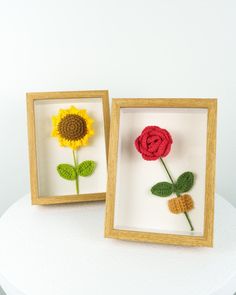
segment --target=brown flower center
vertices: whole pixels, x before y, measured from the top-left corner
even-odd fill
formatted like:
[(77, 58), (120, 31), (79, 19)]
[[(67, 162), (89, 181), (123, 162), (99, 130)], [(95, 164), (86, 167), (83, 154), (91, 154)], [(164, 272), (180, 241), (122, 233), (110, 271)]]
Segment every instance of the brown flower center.
[(86, 135), (87, 131), (87, 127), (85, 119), (78, 115), (74, 114), (69, 114), (62, 118), (58, 125), (58, 131), (62, 137), (68, 140), (78, 140), (82, 138)]

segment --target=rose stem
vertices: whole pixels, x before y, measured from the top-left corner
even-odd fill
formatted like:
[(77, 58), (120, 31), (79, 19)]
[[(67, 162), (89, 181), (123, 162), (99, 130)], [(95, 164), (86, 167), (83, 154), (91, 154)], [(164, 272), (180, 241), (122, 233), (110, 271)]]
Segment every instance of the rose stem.
[[(173, 179), (170, 174), (165, 163), (164, 164), (164, 160), (160, 157), (161, 162), (163, 165), (165, 169), (165, 170), (167, 173), (173, 185), (174, 185), (174, 183)], [(194, 229), (194, 228), (189, 217), (188, 213), (186, 212), (184, 212), (184, 214), (190, 226), (192, 232)], [(179, 195), (181, 194), (177, 194), (176, 192), (177, 197), (181, 196)]]
[[(73, 156), (75, 168), (76, 169), (78, 165), (78, 161), (76, 155), (77, 157), (75, 150), (73, 150)], [(79, 176), (76, 172), (76, 191), (78, 195), (79, 193)]]

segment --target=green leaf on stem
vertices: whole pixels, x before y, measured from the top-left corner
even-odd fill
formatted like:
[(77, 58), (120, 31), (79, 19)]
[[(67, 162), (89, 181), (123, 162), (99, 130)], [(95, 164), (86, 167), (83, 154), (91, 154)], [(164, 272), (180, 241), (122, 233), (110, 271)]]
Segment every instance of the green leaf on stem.
[(178, 177), (175, 187), (175, 191), (178, 193), (182, 193), (187, 192), (191, 189), (194, 183), (194, 174), (192, 172), (186, 171), (188, 172), (185, 172)]
[(86, 177), (92, 175), (95, 169), (96, 165), (97, 164), (93, 161), (91, 160), (87, 160), (82, 162), (77, 166), (77, 173), (81, 176)]
[(60, 176), (65, 179), (68, 180), (75, 180), (77, 176), (76, 170), (75, 167), (69, 164), (63, 163), (65, 164), (60, 164), (57, 166), (57, 170)]
[(160, 197), (166, 197), (170, 196), (173, 192), (173, 185), (171, 183), (167, 182), (160, 182), (156, 184), (151, 188), (152, 195), (153, 194)]

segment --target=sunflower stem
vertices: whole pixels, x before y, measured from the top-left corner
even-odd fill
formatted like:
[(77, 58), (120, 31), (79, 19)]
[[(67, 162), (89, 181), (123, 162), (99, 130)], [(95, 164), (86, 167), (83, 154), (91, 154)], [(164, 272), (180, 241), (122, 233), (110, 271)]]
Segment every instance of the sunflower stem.
[[(162, 164), (165, 169), (165, 170), (167, 173), (173, 185), (175, 184), (173, 179), (169, 171), (168, 170), (166, 165), (162, 158), (160, 158)], [(194, 231), (194, 228), (192, 224), (189, 216), (187, 212), (184, 212), (184, 214), (189, 224), (191, 231)], [(181, 197), (179, 196), (181, 195), (176, 193), (176, 196), (179, 197)]]
[(79, 176), (77, 172), (78, 161), (76, 152), (77, 151), (73, 150), (73, 155), (74, 163), (76, 171), (76, 176), (77, 174), (76, 179), (76, 193), (79, 194)]

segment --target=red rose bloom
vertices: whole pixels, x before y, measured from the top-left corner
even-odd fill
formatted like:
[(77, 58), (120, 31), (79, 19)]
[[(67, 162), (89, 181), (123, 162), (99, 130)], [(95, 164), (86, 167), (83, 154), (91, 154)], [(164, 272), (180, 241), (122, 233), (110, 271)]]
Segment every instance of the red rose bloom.
[(135, 141), (135, 146), (138, 151), (142, 154), (143, 159), (148, 160), (156, 160), (161, 157), (164, 157), (168, 155), (171, 149), (171, 146), (173, 142), (171, 136), (168, 131), (157, 126), (146, 126), (148, 127), (144, 128), (141, 134)]

